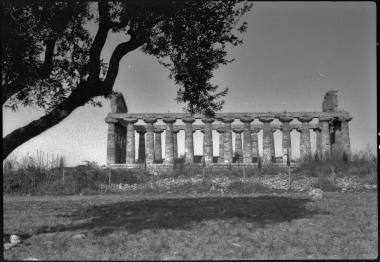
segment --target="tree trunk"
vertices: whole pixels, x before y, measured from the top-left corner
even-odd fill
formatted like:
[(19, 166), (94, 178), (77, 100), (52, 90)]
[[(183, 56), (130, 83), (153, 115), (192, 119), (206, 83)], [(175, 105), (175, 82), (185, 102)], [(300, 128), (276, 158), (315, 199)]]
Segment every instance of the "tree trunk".
[(88, 87), (86, 82), (77, 87), (70, 96), (55, 109), (45, 115), (37, 120), (32, 121), (27, 125), (23, 127), (17, 129), (12, 132), (6, 136), (3, 140), (3, 160), (16, 148), (30, 139), (40, 134), (51, 127), (57, 124), (67, 117), (74, 110), (80, 106), (82, 106), (91, 98), (101, 94), (94, 93), (95, 88)]

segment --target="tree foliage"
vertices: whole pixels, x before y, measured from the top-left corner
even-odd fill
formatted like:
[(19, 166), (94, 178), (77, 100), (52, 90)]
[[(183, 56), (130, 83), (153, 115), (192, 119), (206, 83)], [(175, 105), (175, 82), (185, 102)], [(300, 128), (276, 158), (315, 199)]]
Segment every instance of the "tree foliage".
[[(22, 128), (14, 131), (3, 139), (5, 156), (19, 145), (58, 123), (70, 114), (74, 109), (87, 103), (100, 104), (93, 99), (98, 96), (109, 96), (119, 71), (119, 62), (128, 53), (140, 47), (142, 51), (157, 58), (162, 65), (168, 68), (170, 76), (178, 86), (177, 101), (185, 103), (187, 111), (191, 113), (202, 113), (210, 117), (223, 106), (221, 98), (226, 95), (227, 90), (218, 91), (218, 87), (210, 82), (214, 71), (219, 65), (229, 63), (226, 50), (227, 45), (239, 45), (243, 41), (236, 35), (246, 30), (246, 23), (238, 21), (253, 5), (235, 0), (196, 1), (176, 0), (135, 0), (115, 2), (100, 1), (96, 4), (87, 2), (56, 2), (52, 1), (32, 2), (17, 0), (3, 0), (1, 4), (2, 70), (3, 106), (17, 110), (19, 105), (34, 105), (45, 110), (46, 115)], [(121, 43), (113, 50), (109, 63), (104, 63), (101, 58), (101, 52), (110, 33), (125, 33), (130, 40)], [(95, 23), (99, 26), (96, 35), (91, 35), (86, 26), (90, 23)]]

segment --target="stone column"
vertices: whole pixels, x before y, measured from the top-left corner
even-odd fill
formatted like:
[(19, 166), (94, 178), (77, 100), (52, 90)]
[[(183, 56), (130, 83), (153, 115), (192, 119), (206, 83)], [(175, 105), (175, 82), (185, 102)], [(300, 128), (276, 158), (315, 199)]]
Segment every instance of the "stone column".
[(217, 131), (219, 134), (219, 154), (218, 163), (224, 163), (224, 129), (222, 128), (218, 128)]
[(179, 132), (179, 130), (177, 129), (173, 129), (173, 148), (174, 152), (173, 150), (174, 158), (175, 160), (178, 159), (178, 139), (177, 135)]
[(162, 160), (162, 145), (161, 134), (162, 134), (164, 130), (160, 128), (155, 128), (154, 131), (155, 135), (154, 152), (155, 156), (154, 157), (155, 160)]
[(208, 164), (213, 163), (213, 146), (212, 133), (212, 129), (211, 125), (213, 121), (214, 123), (214, 119), (209, 118), (205, 118), (201, 121), (205, 124), (204, 131), (204, 141), (203, 139), (204, 149), (205, 163)]
[(240, 121), (243, 122), (244, 126), (243, 141), (244, 139), (243, 146), (243, 162), (246, 163), (252, 163), (252, 151), (251, 132), (251, 123), (253, 120), (253, 118), (245, 117), (246, 118), (241, 118)]
[(138, 130), (137, 132), (139, 135), (139, 140), (138, 157), (138, 162), (143, 163), (144, 163), (145, 159), (145, 135), (146, 131), (144, 130)]
[(253, 128), (251, 132), (251, 138), (252, 154), (252, 158), (256, 160), (254, 161), (257, 162), (259, 158), (259, 150), (258, 135), (259, 131), (260, 133), (260, 128)]
[(125, 121), (127, 124), (127, 145), (126, 152), (127, 150), (126, 157), (126, 163), (129, 164), (135, 163), (135, 130), (134, 125), (137, 121), (137, 119), (135, 118), (129, 118), (125, 119)]
[(181, 120), (185, 123), (185, 162), (188, 163), (193, 163), (194, 161), (194, 150), (193, 133), (193, 129), (192, 124), (194, 123), (195, 119), (193, 118), (186, 118)]
[(232, 140), (231, 123), (232, 123), (234, 119), (230, 118), (222, 118), (221, 120), (224, 124), (224, 155), (223, 159), (225, 164), (229, 164), (232, 163), (233, 155)]
[(242, 137), (241, 135), (243, 131), (242, 129), (234, 129), (233, 131), (235, 134), (235, 151), (234, 155), (237, 159), (237, 162), (242, 162), (243, 155), (242, 144)]
[(321, 128), (319, 127), (315, 128), (313, 128), (314, 133), (315, 131), (316, 137), (316, 147), (315, 154), (320, 158), (322, 155), (322, 151), (321, 144), (322, 146), (321, 133)]
[(291, 133), (290, 122), (294, 119), (290, 117), (279, 117), (279, 120), (282, 124), (282, 129), (281, 127), (282, 133), (282, 149), (283, 163), (287, 163), (288, 157), (288, 153), (289, 155), (289, 161), (291, 161)]
[(331, 117), (320, 117), (319, 120), (320, 125), (321, 129), (321, 147), (322, 157), (325, 158), (329, 158), (331, 154), (331, 146), (330, 127), (330, 123), (332, 119)]
[(174, 162), (174, 151), (173, 132), (173, 123), (177, 120), (174, 118), (166, 117), (168, 118), (163, 118), (163, 122), (166, 123), (167, 127), (166, 130), (165, 152), (165, 164), (173, 164)]
[(116, 120), (113, 122), (107, 122), (108, 124), (107, 146), (107, 164), (113, 164), (117, 163), (116, 156), (117, 141), (116, 128), (115, 126)]
[(143, 120), (146, 124), (146, 163), (149, 164), (153, 164), (155, 159), (154, 156), (155, 155), (154, 148), (154, 128), (153, 124), (157, 121), (155, 118), (147, 118)]
[(302, 123), (301, 126), (300, 145), (300, 155), (301, 159), (307, 157), (311, 156), (311, 152), (310, 135), (309, 123), (312, 119), (312, 117), (298, 117), (299, 121)]
[(341, 137), (342, 151), (346, 153), (349, 158), (351, 154), (350, 146), (349, 127), (349, 121), (353, 120), (352, 119), (352, 117), (342, 117), (338, 119), (341, 121)]
[(276, 131), (276, 129), (272, 128), (271, 131), (271, 158), (273, 163), (277, 162), (276, 161), (275, 152), (275, 143), (274, 134)]
[(263, 124), (263, 164), (267, 164), (271, 163), (272, 155), (272, 147), (271, 143), (272, 139), (272, 133), (270, 124), (273, 120), (273, 118), (269, 117), (264, 117), (259, 119)]

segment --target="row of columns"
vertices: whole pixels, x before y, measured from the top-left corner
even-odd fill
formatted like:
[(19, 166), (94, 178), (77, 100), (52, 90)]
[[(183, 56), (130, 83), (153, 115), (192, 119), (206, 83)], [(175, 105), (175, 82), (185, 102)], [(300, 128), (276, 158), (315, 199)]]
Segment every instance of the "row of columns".
[[(244, 125), (243, 129), (234, 130), (236, 135), (235, 139), (235, 152), (233, 155), (232, 142), (232, 129), (231, 124), (234, 118), (223, 118), (219, 119), (224, 123), (224, 127), (216, 130), (219, 134), (219, 157), (218, 162), (227, 164), (232, 163), (233, 157), (237, 157), (242, 163), (251, 163), (253, 158), (259, 158), (258, 141), (258, 136), (259, 128), (251, 129), (252, 118), (240, 118)], [(316, 152), (320, 155), (330, 154), (332, 149), (331, 135), (332, 129), (337, 129), (341, 135), (335, 137), (334, 143), (348, 153), (350, 152), (348, 121), (353, 118), (341, 118), (338, 127), (332, 125), (332, 117), (319, 117), (320, 128), (315, 128), (317, 144)], [(157, 120), (153, 118), (148, 118), (143, 120), (146, 124), (146, 131), (139, 131), (139, 148), (138, 161), (145, 161), (149, 164), (162, 158), (161, 141), (161, 133), (165, 130), (160, 130), (154, 129), (154, 124)], [(179, 130), (174, 130), (174, 126), (175, 118), (164, 118), (163, 121), (166, 125), (166, 133), (165, 158), (164, 163), (168, 164), (173, 163), (178, 154), (177, 137)], [(263, 117), (259, 119), (263, 124), (263, 154), (262, 159), (264, 163), (272, 162), (275, 156), (274, 139), (273, 133), (276, 131), (269, 124), (275, 119), (271, 117)], [(299, 117), (302, 126), (296, 130), (300, 132), (300, 154), (301, 158), (311, 155), (310, 131), (309, 122), (313, 119), (310, 117)], [(126, 141), (120, 143), (126, 143), (126, 163), (135, 163), (135, 130), (134, 125), (138, 120), (135, 118), (129, 118), (124, 120), (127, 124)], [(205, 118), (201, 120), (204, 124), (204, 137), (203, 144), (204, 160), (206, 164), (213, 162), (212, 124), (215, 119)], [(185, 124), (185, 161), (188, 163), (194, 163), (194, 158), (193, 123), (195, 122), (195, 118), (186, 118), (182, 119)], [(290, 117), (280, 117), (279, 120), (282, 124), (281, 130), (283, 135), (282, 144), (282, 153), (284, 163), (290, 155), (291, 149), (290, 122), (294, 119)]]

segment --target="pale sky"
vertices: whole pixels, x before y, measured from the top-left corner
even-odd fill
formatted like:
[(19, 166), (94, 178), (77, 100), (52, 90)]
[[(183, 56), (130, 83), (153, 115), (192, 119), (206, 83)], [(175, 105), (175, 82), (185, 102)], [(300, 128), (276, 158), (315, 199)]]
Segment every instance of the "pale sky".
[[(228, 87), (230, 91), (225, 98), (225, 104), (222, 112), (305, 111), (320, 111), (324, 94), (330, 89), (338, 90), (338, 109), (348, 111), (354, 119), (349, 123), (352, 152), (357, 152), (369, 147), (374, 151), (377, 143), (376, 58), (376, 6), (374, 2), (254, 2), (254, 6), (244, 19), (248, 22), (247, 32), (243, 34), (243, 45), (229, 49), (229, 58), (235, 58), (234, 62), (216, 70), (212, 81), (222, 88)], [(35, 153), (37, 149), (50, 154), (60, 154), (66, 158), (69, 165), (77, 165), (85, 160), (96, 161), (101, 165), (106, 163), (107, 124), (103, 121), (110, 110), (109, 101), (103, 100), (103, 108), (96, 108), (89, 105), (76, 109), (72, 114), (59, 124), (30, 140), (15, 150), (16, 157)], [(168, 77), (169, 72), (153, 58), (137, 50), (123, 58), (120, 70), (114, 89), (123, 93), (126, 100), (129, 112), (182, 112), (183, 105), (176, 103), (175, 99), (177, 88)], [(3, 136), (43, 115), (43, 112), (32, 108), (21, 108), (15, 113), (3, 108)], [(102, 54), (105, 60), (109, 58), (111, 50), (118, 42), (124, 39), (120, 36), (115, 36), (110, 38)], [(202, 154), (202, 136), (198, 131), (195, 137), (195, 154)], [(292, 136), (293, 140), (293, 156), (299, 156), (298, 134), (294, 132)], [(184, 133), (179, 134), (179, 155), (184, 153)], [(278, 130), (275, 135), (276, 144), (281, 144), (281, 134)], [(218, 137), (214, 135), (214, 154), (218, 155), (217, 145)], [(312, 132), (312, 148), (315, 147), (315, 137)], [(276, 155), (280, 156), (280, 146), (276, 151)]]

